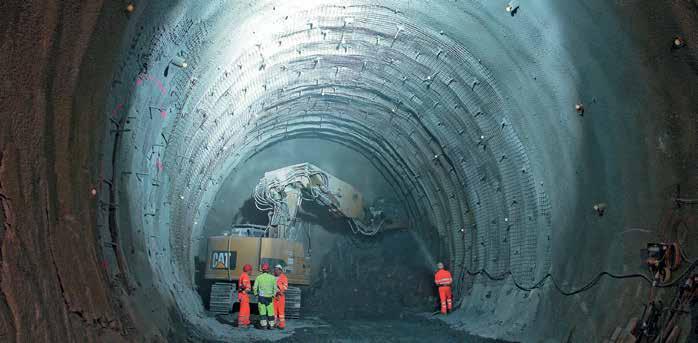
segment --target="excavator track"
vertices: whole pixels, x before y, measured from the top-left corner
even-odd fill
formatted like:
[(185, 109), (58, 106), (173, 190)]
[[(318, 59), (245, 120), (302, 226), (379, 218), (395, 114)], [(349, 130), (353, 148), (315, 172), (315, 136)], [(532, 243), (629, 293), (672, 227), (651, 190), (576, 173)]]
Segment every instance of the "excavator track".
[(232, 306), (237, 300), (237, 296), (233, 294), (233, 290), (236, 284), (230, 283), (223, 283), (217, 282), (212, 285), (209, 303), (209, 310), (215, 314), (229, 314), (232, 310)]
[(289, 287), (285, 294), (285, 314), (286, 318), (296, 319), (300, 318), (301, 302), (301, 292), (300, 288), (296, 287)]

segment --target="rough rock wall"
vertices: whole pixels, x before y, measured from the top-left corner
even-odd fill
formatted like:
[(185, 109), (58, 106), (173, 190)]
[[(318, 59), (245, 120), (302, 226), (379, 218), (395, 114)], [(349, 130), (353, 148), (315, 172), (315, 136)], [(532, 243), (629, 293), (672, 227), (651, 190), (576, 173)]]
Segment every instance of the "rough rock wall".
[(404, 231), (383, 232), (379, 237), (364, 239), (348, 236), (337, 237), (333, 242), (328, 253), (318, 258), (313, 256), (314, 267), (320, 270), (314, 277), (314, 284), (306, 291), (303, 306), (310, 315), (318, 315), (324, 319), (342, 319), (349, 320), (358, 318), (379, 320), (401, 318), (408, 314), (430, 312), (438, 309), (438, 294), (433, 284), (433, 273), (428, 257), (422, 254), (416, 237)]
[[(1, 261), (0, 280), (0, 341), (37, 342), (92, 342), (131, 341), (135, 337), (129, 337), (130, 321), (122, 309), (104, 270), (113, 266), (101, 264), (98, 241), (93, 227), (96, 203), (91, 193), (93, 186), (100, 191), (98, 171), (94, 167), (94, 149), (98, 142), (92, 132), (102, 123), (95, 114), (102, 103), (103, 90), (110, 66), (104, 66), (105, 56), (114, 52), (106, 35), (118, 30), (120, 20), (103, 20), (99, 36), (95, 36), (95, 27), (103, 7), (103, 1), (10, 0), (0, 2), (1, 61), (0, 110), (0, 224)], [(95, 44), (88, 50), (93, 39)]]

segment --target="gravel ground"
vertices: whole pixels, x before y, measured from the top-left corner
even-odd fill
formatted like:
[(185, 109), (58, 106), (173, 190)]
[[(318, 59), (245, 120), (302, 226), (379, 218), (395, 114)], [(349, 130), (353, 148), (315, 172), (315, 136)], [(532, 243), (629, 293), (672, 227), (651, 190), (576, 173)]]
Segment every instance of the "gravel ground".
[[(370, 342), (432, 342), (487, 343), (513, 343), (505, 341), (477, 337), (452, 328), (448, 324), (429, 314), (416, 314), (414, 315), (403, 315), (402, 319), (397, 318), (375, 319), (332, 319), (328, 320), (317, 317), (307, 317), (303, 319), (287, 321), (287, 330), (262, 330), (253, 328), (243, 329), (232, 327), (239, 341), (254, 342), (284, 342), (293, 343), (334, 342), (338, 343), (351, 342), (365, 343)], [(234, 325), (234, 319), (232, 315), (217, 318), (222, 323)], [(257, 322), (255, 317), (253, 322)]]
[(475, 337), (461, 331), (454, 330), (440, 320), (414, 316), (410, 316), (402, 319), (368, 320), (352, 319), (323, 321), (323, 325), (312, 327), (297, 328), (292, 335), (281, 340), (279, 342), (384, 342), (452, 342), (485, 343), (505, 342), (497, 340)]

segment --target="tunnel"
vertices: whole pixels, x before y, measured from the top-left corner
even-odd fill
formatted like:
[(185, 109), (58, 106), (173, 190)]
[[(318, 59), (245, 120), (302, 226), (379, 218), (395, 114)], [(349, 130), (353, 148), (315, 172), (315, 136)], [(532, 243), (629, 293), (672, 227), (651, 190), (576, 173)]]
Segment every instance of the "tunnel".
[[(540, 0), (484, 1), (476, 0), (132, 1), (2, 1), (0, 157), (0, 341), (17, 342), (421, 341), (470, 342), (629, 342), (647, 322), (647, 311), (660, 301), (677, 317), (659, 331), (663, 338), (676, 326), (676, 341), (698, 341), (691, 320), (698, 320), (692, 301), (680, 301), (693, 274), (698, 243), (698, 1)], [(390, 199), (406, 228), (366, 237), (344, 225), (317, 215), (312, 227), (313, 275), (323, 283), (304, 289), (304, 306), (312, 313), (284, 332), (243, 331), (210, 315), (196, 261), (205, 259), (207, 238), (232, 224), (267, 224), (249, 205), (252, 190), (265, 171), (307, 161), (354, 185), (370, 199)], [(671, 278), (658, 283), (644, 261), (652, 242), (681, 246)], [(443, 262), (453, 276), (454, 312), (441, 317), (433, 277), (437, 262)]]

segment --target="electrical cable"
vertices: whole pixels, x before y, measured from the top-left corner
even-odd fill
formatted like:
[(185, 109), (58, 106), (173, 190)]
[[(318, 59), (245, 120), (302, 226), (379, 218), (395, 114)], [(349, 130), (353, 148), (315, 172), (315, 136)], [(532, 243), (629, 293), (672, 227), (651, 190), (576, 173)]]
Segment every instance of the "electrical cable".
[[(554, 278), (552, 274), (548, 273), (532, 286), (528, 287), (521, 285), (510, 271), (508, 271), (496, 277), (491, 275), (487, 270), (483, 269), (476, 272), (472, 272), (466, 268), (466, 273), (471, 276), (483, 275), (493, 281), (503, 281), (510, 275), (515, 287), (523, 291), (530, 291), (541, 288), (545, 285), (547, 279), (550, 279), (555, 289), (564, 296), (570, 296), (581, 293), (590, 289), (597, 285), (605, 275), (613, 279), (641, 279), (645, 281), (655, 288), (668, 288), (676, 286), (680, 282), (691, 272), (698, 266), (698, 261), (693, 261), (685, 271), (677, 278), (673, 281), (665, 284), (660, 284), (654, 285), (654, 281), (643, 274), (638, 273), (632, 274), (615, 274), (605, 271), (599, 273), (583, 286), (577, 289), (569, 291), (564, 290)], [(460, 300), (455, 308), (459, 308), (463, 300), (462, 296)]]

